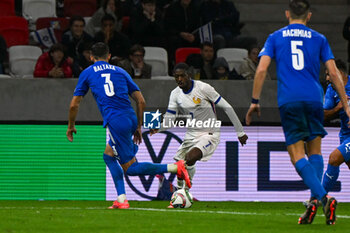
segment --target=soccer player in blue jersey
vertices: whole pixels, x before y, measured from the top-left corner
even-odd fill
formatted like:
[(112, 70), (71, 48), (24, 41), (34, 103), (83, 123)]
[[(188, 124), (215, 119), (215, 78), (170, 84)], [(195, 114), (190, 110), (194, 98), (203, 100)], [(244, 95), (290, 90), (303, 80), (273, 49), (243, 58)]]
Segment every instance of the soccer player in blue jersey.
[[(349, 119), (348, 115), (344, 111), (342, 104), (340, 101), (339, 96), (334, 89), (333, 84), (330, 79), (328, 70), (326, 70), (326, 80), (330, 83), (327, 88), (325, 96), (324, 107), (324, 114), (325, 120), (330, 120), (339, 116), (341, 120), (341, 129), (339, 133), (340, 145), (330, 154), (327, 169), (323, 177), (323, 186), (327, 192), (330, 191), (336, 182), (339, 175), (339, 166), (344, 162), (350, 167), (350, 130), (347, 126)], [(347, 95), (348, 101), (350, 97), (350, 83), (348, 82), (349, 78), (347, 74), (347, 68), (346, 63), (339, 59), (336, 60), (336, 65), (340, 72), (342, 76), (343, 82), (345, 85), (345, 91)]]
[[(335, 211), (337, 203), (336, 198), (328, 196), (321, 183), (323, 171), (323, 158), (321, 154), (321, 139), (327, 134), (323, 127), (323, 91), (319, 82), (320, 60), (324, 63), (329, 73), (332, 82), (338, 94), (346, 115), (350, 117), (350, 112), (340, 74), (335, 64), (333, 55), (327, 40), (323, 35), (305, 26), (311, 17), (310, 4), (305, 0), (291, 0), (285, 14), (289, 21), (289, 25), (276, 31), (269, 36), (259, 55), (260, 61), (255, 74), (252, 98), (252, 102), (246, 116), (247, 125), (251, 124), (251, 118), (253, 113), (260, 115), (259, 99), (267, 70), (272, 58), (276, 60), (277, 65), (278, 87), (278, 105), (287, 147), (292, 163), (306, 185), (311, 189), (312, 195), (322, 202), (327, 224), (335, 224)], [(305, 212), (299, 219), (298, 224), (308, 224), (312, 223), (318, 207), (311, 201)], [(308, 158), (306, 158), (304, 144), (306, 144)]]
[[(110, 135), (110, 139), (103, 154), (103, 158), (112, 176), (118, 195), (117, 199), (110, 208), (115, 209), (125, 209), (129, 208), (129, 204), (126, 198), (124, 182), (124, 174), (133, 176), (140, 175), (154, 175), (168, 172), (173, 173), (177, 173), (178, 179), (184, 179), (187, 185), (191, 186), (190, 179), (183, 160), (179, 161), (174, 164), (164, 164), (144, 163), (138, 162), (135, 156), (138, 149), (137, 144), (140, 144), (142, 140), (141, 128), (143, 121), (143, 112), (145, 105), (145, 101), (139, 88), (133, 81), (127, 72), (119, 67), (108, 64), (110, 58), (109, 47), (105, 44), (100, 42), (95, 44), (92, 48), (92, 54), (91, 58), (94, 64), (85, 69), (80, 75), (72, 100), (70, 104), (68, 128), (66, 134), (69, 141), (73, 142), (73, 133), (76, 133), (75, 122), (80, 102), (90, 88), (104, 120), (103, 127), (107, 127)], [(136, 116), (129, 99), (129, 95), (135, 100), (137, 107), (137, 116)]]

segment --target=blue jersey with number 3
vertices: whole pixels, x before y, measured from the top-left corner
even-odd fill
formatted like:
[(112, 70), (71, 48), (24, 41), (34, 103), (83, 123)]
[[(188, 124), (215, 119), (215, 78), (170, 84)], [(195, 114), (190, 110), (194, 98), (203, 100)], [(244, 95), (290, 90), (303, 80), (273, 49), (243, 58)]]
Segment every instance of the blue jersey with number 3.
[(266, 55), (275, 60), (277, 65), (278, 87), (278, 106), (281, 106), (287, 103), (301, 101), (314, 101), (322, 103), (323, 101), (323, 90), (319, 82), (320, 60), (324, 63), (329, 60), (334, 58), (326, 37), (302, 24), (291, 24), (281, 29), (276, 31), (269, 36), (264, 46), (259, 55), (259, 57)]
[(135, 114), (130, 102), (129, 97), (134, 91), (139, 91), (138, 87), (127, 72), (121, 68), (102, 61), (98, 61), (84, 70), (80, 75), (77, 85), (74, 92), (74, 96), (85, 96), (89, 89), (90, 88), (104, 120), (103, 126), (105, 127), (112, 117), (121, 114), (126, 114), (130, 113)]

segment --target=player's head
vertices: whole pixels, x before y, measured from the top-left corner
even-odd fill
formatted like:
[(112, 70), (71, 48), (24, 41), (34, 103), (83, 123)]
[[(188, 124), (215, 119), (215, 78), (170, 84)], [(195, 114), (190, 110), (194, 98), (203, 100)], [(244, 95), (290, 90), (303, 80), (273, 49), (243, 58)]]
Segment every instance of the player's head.
[(175, 78), (176, 83), (177, 83), (180, 88), (186, 90), (190, 89), (191, 85), (191, 76), (190, 67), (185, 63), (179, 63), (174, 67), (173, 71), (173, 75)]
[(111, 55), (109, 52), (109, 46), (102, 42), (97, 42), (99, 43), (94, 44), (91, 49), (91, 59), (93, 62), (100, 61), (106, 61), (108, 62), (111, 56)]
[(58, 43), (53, 45), (52, 45), (49, 51), (49, 55), (51, 58), (54, 64), (57, 65), (61, 66), (63, 62), (66, 57), (65, 47), (62, 44)]
[(294, 20), (299, 20), (305, 23), (309, 21), (311, 17), (310, 6), (309, 2), (306, 0), (290, 0), (289, 4), (289, 8), (286, 12), (286, 16), (289, 21)]
[[(336, 59), (335, 62), (335, 64), (337, 68), (340, 72), (343, 79), (344, 85), (346, 84), (348, 78), (347, 71), (347, 67), (346, 63), (342, 60), (340, 59)], [(333, 88), (334, 88), (333, 84), (332, 83), (329, 75), (329, 71), (326, 69), (325, 73), (327, 86), (328, 84), (332, 84)]]

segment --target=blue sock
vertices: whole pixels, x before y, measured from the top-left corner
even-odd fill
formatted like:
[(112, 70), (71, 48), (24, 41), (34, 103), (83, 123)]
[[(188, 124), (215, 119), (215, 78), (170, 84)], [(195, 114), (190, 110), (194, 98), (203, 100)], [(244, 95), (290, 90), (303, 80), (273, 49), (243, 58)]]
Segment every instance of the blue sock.
[[(316, 172), (317, 177), (321, 183), (322, 179), (322, 178), (324, 166), (323, 157), (321, 155), (317, 154), (312, 154), (314, 155), (309, 156), (308, 162), (309, 160), (309, 162), (312, 166)], [(312, 198), (316, 197), (315, 192), (314, 194), (311, 190), (311, 198)]]
[(339, 174), (339, 170), (340, 170), (339, 166), (334, 166), (330, 164), (328, 164), (328, 166), (323, 178), (323, 182), (322, 184), (327, 193), (328, 192), (329, 192), (335, 184), (338, 178)]
[(116, 158), (110, 156), (106, 154), (103, 154), (103, 158), (106, 164), (109, 169), (114, 182), (115, 186), (118, 196), (124, 194), (125, 194), (125, 190), (124, 179), (123, 175), (124, 175), (123, 171), (121, 167), (117, 161)]
[(303, 158), (296, 162), (295, 167), (298, 173), (302, 178), (304, 182), (311, 190), (315, 195), (315, 197), (319, 200), (320, 200), (326, 195), (326, 191), (325, 190), (322, 186), (316, 174), (315, 170), (308, 161), (307, 159)]
[(134, 162), (128, 169), (126, 173), (126, 174), (131, 176), (144, 175), (154, 175), (163, 173), (167, 173), (167, 164), (156, 164), (147, 162), (143, 162), (139, 163), (138, 162)]

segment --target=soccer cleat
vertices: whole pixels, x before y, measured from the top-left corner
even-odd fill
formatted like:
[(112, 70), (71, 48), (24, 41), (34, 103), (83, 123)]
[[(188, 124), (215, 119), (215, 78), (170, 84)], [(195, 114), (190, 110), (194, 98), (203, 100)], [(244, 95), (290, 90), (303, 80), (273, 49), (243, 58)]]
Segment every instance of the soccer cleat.
[(318, 203), (317, 199), (315, 199), (308, 202), (308, 203), (305, 211), (301, 217), (299, 217), (298, 224), (311, 224), (313, 222), (314, 218), (316, 215), (317, 211)]
[(177, 175), (178, 179), (182, 179), (185, 180), (186, 184), (189, 187), (187, 188), (191, 188), (191, 183), (187, 169), (186, 169), (184, 160), (180, 160), (174, 164), (178, 165), (177, 166)]
[(170, 205), (166, 208), (174, 208), (174, 207), (170, 201)]
[(130, 206), (127, 199), (126, 201), (125, 199), (124, 203), (121, 203), (116, 200), (117, 201), (114, 201), (113, 205), (107, 208), (110, 209), (128, 209)]
[(333, 197), (327, 195), (327, 202), (325, 206), (323, 208), (324, 214), (326, 218), (326, 224), (329, 225), (334, 225), (336, 220), (336, 213), (335, 215), (337, 204), (337, 200)]

